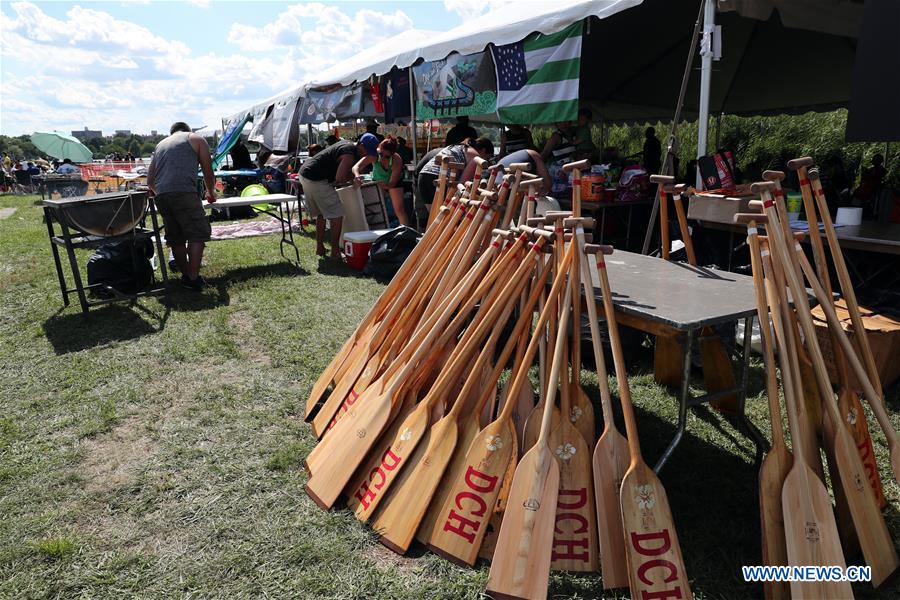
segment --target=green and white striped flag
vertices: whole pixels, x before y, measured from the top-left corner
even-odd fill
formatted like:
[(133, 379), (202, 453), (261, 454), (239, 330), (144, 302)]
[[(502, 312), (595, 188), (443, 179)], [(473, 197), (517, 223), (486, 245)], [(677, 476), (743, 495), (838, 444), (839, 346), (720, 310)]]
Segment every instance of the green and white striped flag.
[(502, 122), (528, 124), (573, 120), (577, 119), (583, 22), (580, 21), (558, 32), (547, 35), (539, 33), (531, 34), (520, 42), (492, 48), (498, 83), (497, 112)]

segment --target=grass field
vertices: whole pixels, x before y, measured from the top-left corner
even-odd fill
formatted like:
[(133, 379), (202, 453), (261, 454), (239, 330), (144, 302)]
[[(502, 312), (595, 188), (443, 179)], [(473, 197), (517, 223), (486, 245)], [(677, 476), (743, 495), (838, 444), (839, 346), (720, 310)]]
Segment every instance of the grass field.
[[(213, 286), (201, 295), (175, 288), (166, 300), (142, 300), (139, 309), (121, 305), (98, 309), (85, 316), (74, 306), (63, 310), (41, 213), (31, 197), (1, 196), (0, 207), (17, 209), (0, 223), (0, 597), (19, 598), (286, 598), (479, 598), (486, 584), (487, 566), (465, 570), (418, 549), (405, 559), (389, 552), (345, 510), (321, 511), (304, 495), (301, 462), (314, 444), (301, 412), (311, 384), (383, 288), (341, 266), (316, 260), (313, 240), (302, 237), (303, 273), (281, 260), (275, 236), (210, 244), (204, 273)], [(661, 475), (671, 503), (693, 589), (697, 598), (760, 598), (762, 588), (742, 583), (740, 565), (760, 563), (759, 521), (753, 446), (720, 414), (702, 408), (691, 413), (687, 436)], [(653, 383), (645, 354), (631, 382), (645, 456), (652, 465), (671, 437), (678, 410), (673, 395)], [(553, 574), (550, 592), (552, 598), (604, 598), (598, 577)], [(894, 537), (900, 537), (900, 491), (890, 475), (884, 438), (873, 430), (889, 504), (887, 516)], [(768, 433), (761, 367), (754, 362), (749, 410), (754, 423)], [(878, 592), (859, 584), (856, 597), (898, 597), (900, 586)], [(596, 399), (596, 379), (586, 370), (583, 381)], [(897, 388), (891, 392), (890, 409), (897, 411)]]

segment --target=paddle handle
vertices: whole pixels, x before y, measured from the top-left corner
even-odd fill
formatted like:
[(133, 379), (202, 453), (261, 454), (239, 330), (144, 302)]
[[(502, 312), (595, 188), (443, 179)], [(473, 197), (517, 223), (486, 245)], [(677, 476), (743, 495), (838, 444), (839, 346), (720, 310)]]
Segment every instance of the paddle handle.
[[(460, 353), (461, 358), (469, 356), (482, 341), (485, 333), (492, 325), (498, 338), (515, 304), (513, 300), (527, 284), (529, 272), (535, 267), (530, 255), (521, 262), (510, 280), (471, 334), (468, 329), (464, 336), (463, 349)], [(473, 371), (479, 374), (488, 357), (489, 352), (482, 352)], [(528, 254), (539, 257), (543, 243), (543, 238), (539, 238)], [(450, 412), (454, 417), (458, 416), (462, 402), (456, 402)], [(478, 380), (479, 376), (473, 375), (467, 379), (464, 389), (472, 379)], [(494, 344), (484, 344), (485, 349), (491, 348)], [(468, 397), (464, 392), (460, 397)], [(451, 382), (457, 377), (447, 380)]]
[(775, 331), (784, 390), (785, 401), (795, 464), (808, 467), (807, 458), (803, 448), (803, 439), (800, 432), (801, 421), (797, 406), (802, 398), (796, 394), (798, 382), (794, 379), (800, 375), (795, 362), (797, 357), (791, 352), (789, 338), (791, 334), (788, 330), (790, 326), (786, 312), (790, 311), (784, 289), (777, 281), (777, 277), (774, 272), (775, 268), (768, 249), (761, 249), (760, 254), (764, 275), (764, 282), (769, 303), (772, 307), (771, 316)]
[[(801, 283), (794, 269), (790, 268), (794, 241), (792, 237), (785, 239), (774, 231), (779, 221), (774, 205), (774, 201), (769, 190), (762, 190), (762, 196), (766, 213), (776, 226), (770, 234), (770, 247), (774, 246), (776, 257), (785, 266), (784, 271), (792, 296), (795, 300), (796, 312), (799, 319), (801, 328), (807, 340), (807, 348), (813, 363), (813, 369), (821, 397), (831, 419), (834, 424), (842, 423), (835, 400), (820, 347), (816, 341), (816, 333), (806, 296), (806, 289)], [(831, 299), (826, 296), (815, 276), (811, 271), (807, 271), (807, 277), (827, 316), (834, 313), (830, 303)]]
[(613, 357), (621, 405), (623, 413), (631, 458), (631, 468), (643, 462), (636, 423), (631, 398), (626, 367), (621, 345), (613, 301), (606, 268), (604, 254), (600, 251), (596, 256), (596, 263), (591, 262), (600, 282), (608, 333)]
[[(543, 329), (551, 315), (556, 313), (556, 305), (558, 301), (561, 288), (566, 279), (566, 269), (557, 271), (546, 302), (535, 326), (535, 332), (530, 341), (524, 359), (519, 365), (516, 371), (512, 382), (507, 393), (507, 398), (516, 398), (521, 391), (538, 348)], [(511, 418), (514, 408), (515, 402), (506, 402), (497, 421)], [(563, 260), (565, 265), (570, 264), (573, 248), (570, 248)], [(544, 269), (549, 272), (549, 268)]]
[(765, 284), (763, 280), (763, 271), (761, 263), (758, 231), (754, 221), (747, 224), (747, 239), (750, 251), (751, 264), (757, 307), (757, 313), (759, 325), (763, 340), (764, 364), (766, 371), (766, 382), (773, 441), (773, 446), (785, 446), (785, 441), (779, 401), (778, 383), (775, 371), (774, 342), (769, 315), (768, 305), (765, 296)]
[(577, 240), (582, 275), (581, 279), (586, 303), (591, 334), (592, 345), (595, 362), (597, 369), (597, 376), (601, 399), (601, 409), (604, 421), (604, 427), (615, 427), (612, 408), (612, 402), (609, 390), (608, 375), (603, 349), (595, 294), (592, 282), (591, 271), (588, 264), (593, 258), (584, 252), (585, 244), (583, 229), (577, 227), (575, 231)]
[[(817, 170), (810, 170), (807, 175), (811, 183), (816, 202), (819, 208), (829, 247), (838, 277), (841, 291), (849, 312), (854, 329), (854, 335), (863, 356), (871, 382), (876, 391), (883, 391), (881, 380), (868, 339), (866, 330), (860, 312), (855, 293), (833, 224)], [(877, 402), (881, 403), (882, 397), (880, 393)]]
[[(540, 432), (535, 445), (541, 447), (546, 446), (550, 431), (553, 411), (555, 407), (555, 399), (558, 387), (557, 381), (564, 387), (566, 382), (559, 382), (565, 350), (566, 336), (571, 308), (570, 303), (572, 284), (572, 280), (570, 276), (566, 284), (566, 289), (562, 297), (562, 308), (557, 330), (556, 339), (550, 373), (547, 384), (547, 394), (543, 411)], [(558, 273), (565, 273), (567, 269), (560, 269)], [(574, 249), (574, 245), (570, 247), (570, 252)]]
[[(824, 289), (831, 293), (831, 287), (827, 261), (826, 261), (823, 243), (819, 231), (817, 212), (807, 171), (806, 165), (797, 167), (797, 173), (800, 185), (802, 198), (810, 233), (810, 241), (813, 251), (817, 274)], [(776, 199), (782, 207), (781, 198), (782, 194), (776, 194)], [(783, 219), (787, 220), (786, 211), (779, 211)], [(781, 191), (779, 183), (776, 191)]]

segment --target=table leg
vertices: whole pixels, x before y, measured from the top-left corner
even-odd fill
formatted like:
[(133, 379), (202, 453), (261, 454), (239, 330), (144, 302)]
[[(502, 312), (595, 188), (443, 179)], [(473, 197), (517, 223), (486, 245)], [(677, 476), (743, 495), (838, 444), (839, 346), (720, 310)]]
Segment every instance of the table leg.
[(764, 454), (770, 448), (764, 437), (746, 415), (745, 407), (749, 373), (750, 356), (752, 337), (752, 328), (755, 317), (751, 316), (744, 319), (743, 350), (741, 372), (741, 382), (738, 397), (738, 418), (747, 431), (756, 448), (756, 465), (761, 464)]
[(626, 251), (630, 249), (630, 234), (632, 222), (632, 217), (634, 206), (630, 205), (627, 212), (626, 235), (625, 241), (626, 241), (625, 247)]
[[(293, 238), (292, 223), (292, 218), (293, 212), (289, 203), (278, 203), (280, 219), (282, 230), (282, 239), (280, 245), (280, 251), (285, 260), (289, 260), (284, 254), (283, 245), (287, 244), (293, 247), (295, 253), (297, 266), (300, 267), (300, 261), (299, 250)], [(302, 211), (298, 203), (298, 215), (302, 222)]]
[(166, 254), (164, 254), (157, 214), (153, 197), (150, 197), (148, 201), (148, 208), (153, 226), (153, 234), (155, 238), (156, 251), (159, 258), (159, 262), (163, 285), (168, 285), (168, 262)]
[(679, 444), (683, 436), (686, 429), (686, 423), (690, 390), (691, 356), (691, 351), (694, 335), (694, 330), (692, 329), (687, 331), (683, 343), (682, 354), (683, 368), (681, 388), (679, 398), (679, 411), (678, 422), (675, 435), (654, 467), (654, 471), (658, 474), (661, 470)]
[(599, 243), (603, 245), (605, 229), (606, 207), (602, 205), (600, 209), (601, 211), (601, 219), (599, 235)]
[(60, 219), (59, 221), (65, 242), (67, 253), (82, 311), (86, 314), (89, 310), (89, 307), (82, 281), (76, 256), (72, 245), (70, 233), (64, 219)]
[(729, 231), (729, 242), (728, 249), (729, 247), (728, 256), (728, 262), (727, 271), (731, 272), (732, 268), (732, 262), (734, 250), (734, 232)]
[(52, 214), (49, 208), (44, 207), (44, 215), (50, 240), (50, 244), (54, 260), (64, 306), (69, 306), (68, 294), (63, 271), (61, 265), (61, 261), (57, 245), (53, 240), (54, 236), (54, 232), (52, 222)]

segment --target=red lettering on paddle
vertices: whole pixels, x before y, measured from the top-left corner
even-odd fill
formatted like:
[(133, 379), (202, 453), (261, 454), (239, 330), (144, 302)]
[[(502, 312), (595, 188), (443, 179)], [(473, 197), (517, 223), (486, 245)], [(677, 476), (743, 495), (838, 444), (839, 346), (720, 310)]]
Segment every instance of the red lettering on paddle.
[[(480, 524), (479, 522), (465, 517), (461, 515), (454, 510), (451, 510), (447, 520), (444, 525), (443, 530), (449, 532), (459, 535), (469, 543), (473, 543)], [(465, 531), (468, 527), (472, 531)], [(450, 523), (455, 521), (455, 524)]]
[(355, 403), (359, 396), (359, 393), (355, 392), (352, 388), (341, 405), (339, 409), (329, 424), (327, 428), (329, 430), (335, 426), (338, 421), (349, 408)]
[[(630, 538), (633, 549), (641, 555), (651, 557), (659, 556), (667, 552), (671, 547), (671, 541), (668, 530), (644, 534), (631, 533)], [(654, 558), (638, 564), (636, 573), (639, 580), (647, 586), (653, 586), (657, 584), (649, 577), (648, 572), (655, 569), (661, 569), (665, 572), (660, 580), (664, 583), (671, 583), (679, 579), (678, 567), (672, 562), (663, 558)], [(682, 598), (682, 591), (679, 585), (670, 589), (652, 592), (642, 590), (641, 595), (642, 600), (656, 600), (670, 598)]]
[(487, 504), (479, 495), (466, 491), (456, 495), (455, 502), (456, 506), (461, 510), (465, 510), (462, 505), (464, 500), (471, 500), (476, 504), (477, 508), (468, 512), (471, 514), (478, 517), (484, 516), (487, 510)]
[[(588, 540), (586, 538), (570, 540), (566, 539), (560, 540), (554, 539), (554, 543), (552, 551), (551, 560), (555, 561), (560, 560), (573, 560), (585, 562), (589, 560), (588, 544)], [(557, 548), (561, 546), (564, 547), (565, 551), (558, 551)]]
[[(663, 530), (658, 532), (643, 534), (631, 533), (631, 537), (632, 547), (640, 554), (646, 556), (656, 556), (666, 553), (671, 547), (671, 541), (667, 530)], [(648, 546), (643, 546), (642, 542), (651, 542), (654, 541), (660, 541), (658, 548), (652, 548)]]
[[(489, 508), (486, 501), (479, 494), (487, 494), (493, 491), (498, 482), (498, 477), (486, 474), (468, 465), (464, 478), (465, 484), (471, 491), (462, 491), (455, 496), (454, 501), (457, 508), (474, 517), (481, 517), (485, 516)], [(470, 544), (474, 542), (475, 536), (480, 526), (480, 522), (466, 517), (452, 508), (443, 527), (444, 531), (454, 533), (467, 540)], [(474, 504), (474, 510), (466, 510), (463, 503)]]
[(464, 477), (466, 484), (472, 489), (479, 492), (487, 493), (493, 490), (497, 483), (498, 477), (485, 474), (470, 466), (469, 466)]
[(381, 490), (384, 486), (386, 482), (386, 473), (394, 470), (401, 463), (402, 459), (389, 449), (383, 455), (381, 464), (376, 468), (371, 471), (367, 479), (362, 483), (360, 487), (354, 495), (359, 501), (364, 511), (368, 509), (371, 503), (377, 496), (376, 492)]

